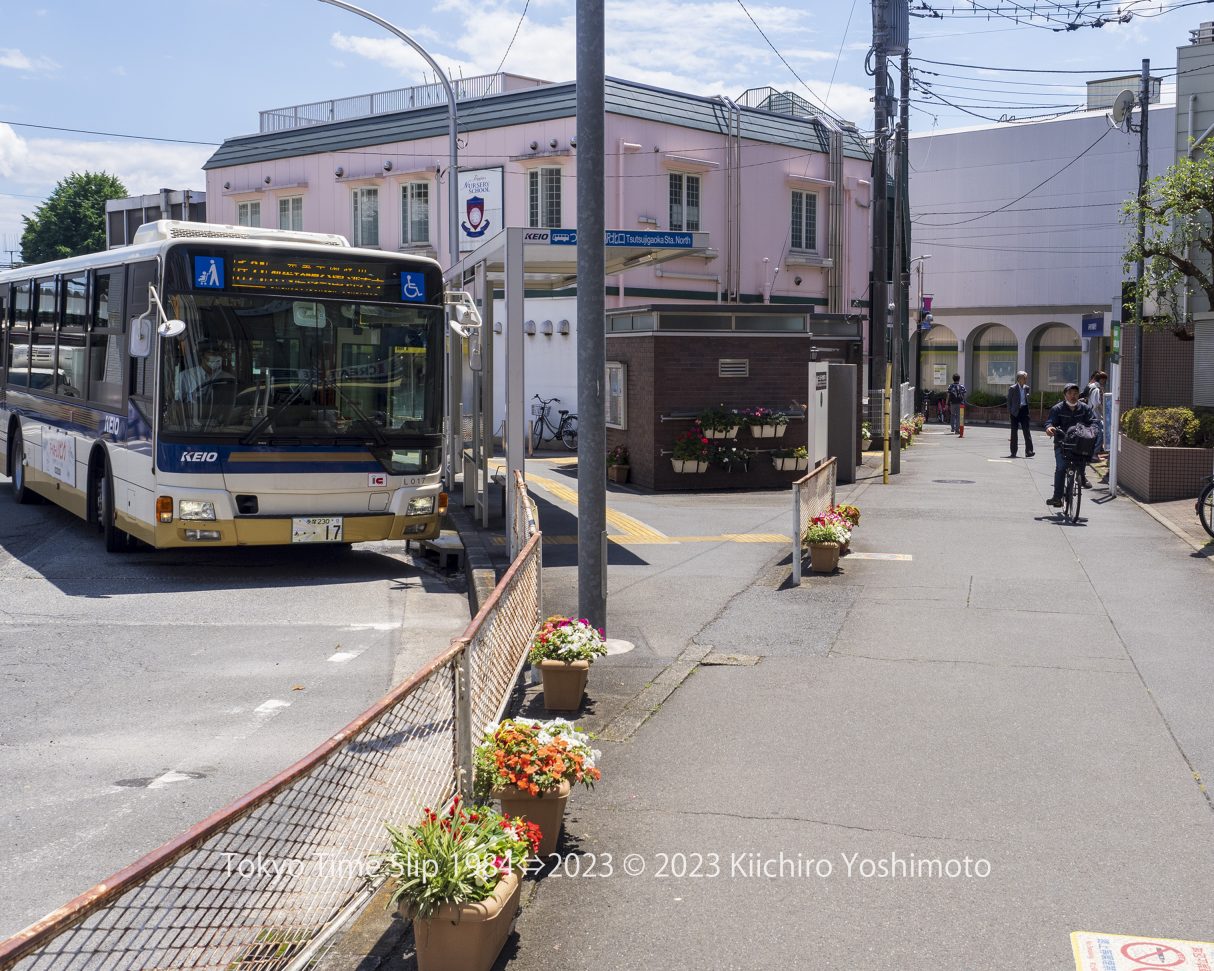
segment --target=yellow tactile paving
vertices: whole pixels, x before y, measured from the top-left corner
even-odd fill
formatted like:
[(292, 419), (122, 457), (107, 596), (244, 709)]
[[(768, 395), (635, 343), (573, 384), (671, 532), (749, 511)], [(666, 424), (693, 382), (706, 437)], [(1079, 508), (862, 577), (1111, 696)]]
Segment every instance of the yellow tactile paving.
[[(619, 540), (625, 539), (650, 543), (663, 543), (674, 542), (669, 537), (639, 521), (616, 510), (608, 508), (605, 513), (610, 537)], [(527, 476), (528, 485), (538, 485), (555, 498), (562, 500), (576, 507), (578, 503), (578, 495), (575, 489), (550, 479), (532, 474)]]

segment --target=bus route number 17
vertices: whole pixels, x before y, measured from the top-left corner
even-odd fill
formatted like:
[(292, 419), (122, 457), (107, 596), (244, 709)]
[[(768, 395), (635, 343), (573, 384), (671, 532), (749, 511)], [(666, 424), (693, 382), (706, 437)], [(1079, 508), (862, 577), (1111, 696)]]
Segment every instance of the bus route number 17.
[(343, 530), (343, 517), (305, 517), (307, 518), (292, 518), (292, 543), (309, 543), (342, 542)]

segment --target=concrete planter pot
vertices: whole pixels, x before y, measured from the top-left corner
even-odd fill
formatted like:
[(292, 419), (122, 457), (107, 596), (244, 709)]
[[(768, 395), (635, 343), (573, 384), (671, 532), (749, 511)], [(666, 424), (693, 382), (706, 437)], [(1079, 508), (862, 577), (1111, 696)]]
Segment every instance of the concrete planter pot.
[(512, 817), (519, 816), (540, 827), (541, 839), (537, 853), (542, 861), (555, 852), (566, 806), (571, 790), (571, 783), (565, 779), (557, 789), (540, 792), (537, 796), (515, 786), (509, 786), (493, 792), (493, 796), (500, 800), (503, 814)]
[(708, 468), (708, 462), (704, 461), (687, 460), (671, 459), (674, 472), (684, 474), (705, 473)]
[(607, 468), (607, 480), (622, 484), (628, 481), (630, 470), (630, 466), (626, 465), (609, 465)]
[(862, 438), (861, 443), (862, 451), (869, 451), (872, 446), (872, 438)]
[(811, 543), (810, 548), (811, 561), (810, 565), (811, 571), (815, 573), (832, 573), (837, 569), (840, 556), (840, 546), (836, 543)]
[(1214, 462), (1214, 449), (1145, 446), (1119, 433), (1118, 484), (1146, 503), (1197, 497)]
[(761, 425), (751, 425), (750, 428), (751, 433), (754, 438), (776, 438), (783, 437), (787, 429), (787, 424), (763, 424)]
[(703, 429), (704, 438), (713, 439), (732, 439), (736, 437), (741, 425), (734, 425), (726, 429), (716, 430)]
[(543, 660), (538, 663), (543, 686), (543, 703), (546, 710), (574, 712), (580, 709), (588, 678), (590, 662), (586, 660), (567, 662), (555, 660)]
[[(500, 880), (493, 894), (485, 900), (473, 903), (441, 905), (429, 919), (413, 918), (413, 928), (418, 971), (490, 971), (503, 947), (519, 908), (522, 884), (518, 873), (513, 871)], [(402, 916), (406, 910), (402, 904)]]

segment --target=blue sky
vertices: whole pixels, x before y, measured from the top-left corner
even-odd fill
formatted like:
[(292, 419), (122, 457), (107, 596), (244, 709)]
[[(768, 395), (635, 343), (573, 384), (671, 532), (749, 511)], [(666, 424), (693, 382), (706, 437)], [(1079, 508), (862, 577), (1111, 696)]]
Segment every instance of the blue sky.
[[(425, 61), (369, 21), (315, 0), (53, 0), (2, 0), (4, 30), (0, 34), (0, 250), (18, 250), (22, 221), (71, 171), (103, 170), (119, 176), (133, 194), (204, 185), (200, 166), (213, 149), (205, 144), (256, 131), (259, 110), (416, 84), (428, 80)], [(859, 0), (804, 0), (798, 3), (722, 0), (607, 0), (606, 68), (611, 75), (702, 94), (738, 96), (748, 88), (769, 85), (827, 103), (836, 113), (872, 128), (871, 83), (863, 68), (871, 37), (871, 6)], [(974, 17), (969, 0), (938, 6), (944, 17), (911, 19), (913, 57), (987, 67), (1092, 72), (1094, 77), (1137, 70), (1144, 56), (1164, 75), (1175, 66), (1175, 52), (1204, 17), (1214, 19), (1210, 5), (1191, 5), (1155, 16), (1160, 4), (1129, 0), (1129, 8), (1140, 13), (1127, 23), (1061, 33), (1000, 18)], [(574, 0), (441, 0), (432, 6), (391, 0), (366, 0), (361, 4), (411, 34), (453, 75), (473, 76), (502, 69), (558, 82), (574, 78)], [(1080, 101), (1083, 75), (992, 72), (917, 62), (920, 79), (936, 84), (937, 93), (979, 115), (1024, 115)], [(980, 123), (980, 119), (917, 96), (911, 129), (949, 128)]]

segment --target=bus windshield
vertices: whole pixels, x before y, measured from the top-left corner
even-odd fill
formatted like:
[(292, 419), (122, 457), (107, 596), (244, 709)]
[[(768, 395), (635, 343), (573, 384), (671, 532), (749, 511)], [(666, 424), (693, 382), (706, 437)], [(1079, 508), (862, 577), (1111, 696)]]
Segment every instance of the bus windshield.
[(382, 447), (394, 444), (435, 444), (416, 440), (441, 434), (442, 309), (431, 306), (390, 305), (335, 299), (301, 299), (198, 291), (169, 293), (169, 312), (187, 323), (184, 334), (163, 344), (160, 389), (160, 432), (167, 436), (217, 436), (245, 442), (356, 440)]

